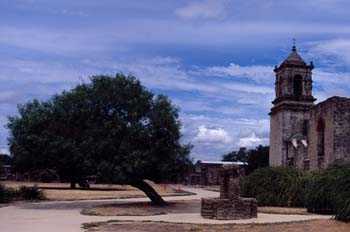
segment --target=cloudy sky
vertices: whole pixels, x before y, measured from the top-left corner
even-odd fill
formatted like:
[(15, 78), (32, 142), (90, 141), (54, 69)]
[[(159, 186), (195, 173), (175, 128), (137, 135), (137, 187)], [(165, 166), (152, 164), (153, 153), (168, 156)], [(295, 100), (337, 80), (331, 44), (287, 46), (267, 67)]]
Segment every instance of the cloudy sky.
[(8, 132), (5, 127), (8, 115), (17, 115), (17, 105), (34, 98), (47, 99), (55, 93), (71, 88), (81, 81), (87, 81), (90, 75), (99, 74), (131, 73), (140, 79), (145, 86), (154, 92), (168, 95), (181, 110), (183, 141), (195, 144), (192, 155), (195, 159), (218, 160), (223, 153), (237, 149), (241, 146), (250, 147), (269, 143), (269, 119), (268, 114), (274, 95), (274, 78), (273, 67), (281, 63), (291, 50), (292, 39), (296, 38), (298, 51), (307, 62), (314, 61), (314, 96), (321, 101), (332, 95), (350, 96), (350, 2), (346, 0), (299, 0), (291, 1), (269, 0), (127, 0), (51, 0), (0, 0), (0, 151), (6, 151)]

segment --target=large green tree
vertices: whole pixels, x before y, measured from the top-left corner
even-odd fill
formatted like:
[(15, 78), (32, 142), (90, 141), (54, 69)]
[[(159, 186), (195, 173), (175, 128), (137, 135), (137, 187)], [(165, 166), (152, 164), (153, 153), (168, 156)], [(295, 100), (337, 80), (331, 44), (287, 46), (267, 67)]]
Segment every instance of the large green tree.
[(50, 168), (57, 170), (62, 180), (71, 182), (72, 187), (82, 178), (95, 173), (101, 181), (110, 183), (129, 184), (143, 191), (151, 199), (153, 203), (161, 205), (166, 203), (153, 188), (143, 180), (148, 179), (158, 182), (165, 179), (176, 170), (176, 166), (187, 165), (191, 163), (189, 155), (191, 145), (180, 145), (180, 122), (178, 118), (178, 110), (165, 95), (156, 95), (144, 88), (135, 77), (118, 74), (114, 77), (101, 75), (91, 77), (91, 83), (84, 83), (77, 86), (73, 89), (54, 96), (49, 101), (41, 102), (35, 100), (19, 107), (19, 116), (9, 118), (8, 128), (12, 131), (9, 140), (11, 153), (13, 154), (16, 168), (21, 171), (27, 171)]

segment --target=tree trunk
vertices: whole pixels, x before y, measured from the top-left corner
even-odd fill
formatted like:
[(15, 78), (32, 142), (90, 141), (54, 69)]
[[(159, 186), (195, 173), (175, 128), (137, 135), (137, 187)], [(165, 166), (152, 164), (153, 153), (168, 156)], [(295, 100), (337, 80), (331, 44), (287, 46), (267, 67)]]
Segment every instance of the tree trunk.
[(151, 186), (146, 182), (144, 180), (140, 180), (140, 181), (133, 182), (131, 185), (139, 189), (144, 192), (147, 196), (151, 200), (154, 205), (165, 205), (167, 204), (159, 194), (154, 190), (152, 186)]
[(70, 188), (73, 189), (77, 188), (76, 187), (76, 183), (75, 182), (71, 182), (70, 184)]

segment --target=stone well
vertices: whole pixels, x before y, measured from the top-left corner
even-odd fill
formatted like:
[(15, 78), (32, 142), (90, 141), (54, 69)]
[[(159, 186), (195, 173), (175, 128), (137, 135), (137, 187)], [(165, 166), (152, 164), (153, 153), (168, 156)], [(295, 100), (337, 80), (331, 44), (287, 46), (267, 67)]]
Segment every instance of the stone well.
[(252, 198), (242, 198), (239, 196), (240, 192), (239, 182), (240, 170), (240, 166), (233, 164), (228, 165), (223, 165), (223, 167), (220, 171), (220, 198), (202, 198), (201, 203), (201, 213), (202, 217), (209, 219), (230, 220), (242, 219), (257, 218), (257, 203), (256, 199)]

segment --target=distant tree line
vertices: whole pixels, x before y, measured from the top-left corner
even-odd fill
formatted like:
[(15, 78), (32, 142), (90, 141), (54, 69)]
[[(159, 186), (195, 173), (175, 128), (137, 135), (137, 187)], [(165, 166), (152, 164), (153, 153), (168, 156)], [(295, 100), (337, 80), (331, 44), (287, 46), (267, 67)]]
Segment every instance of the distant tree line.
[(245, 162), (248, 164), (245, 168), (246, 174), (248, 174), (258, 168), (263, 167), (269, 166), (269, 146), (266, 146), (260, 145), (253, 149), (248, 149), (244, 147), (242, 147), (237, 151), (233, 151), (226, 154), (222, 155), (222, 161), (241, 162)]

